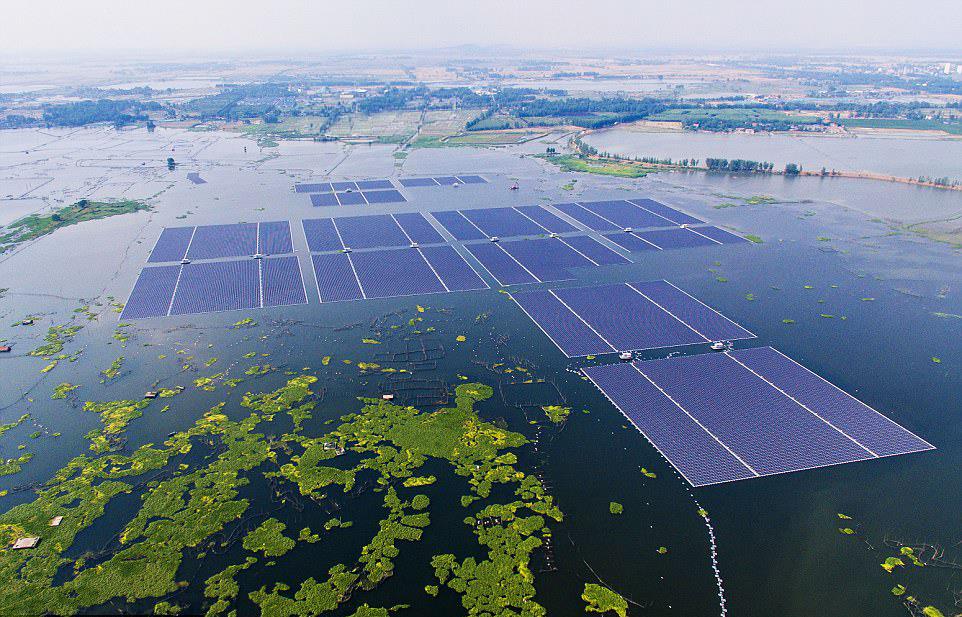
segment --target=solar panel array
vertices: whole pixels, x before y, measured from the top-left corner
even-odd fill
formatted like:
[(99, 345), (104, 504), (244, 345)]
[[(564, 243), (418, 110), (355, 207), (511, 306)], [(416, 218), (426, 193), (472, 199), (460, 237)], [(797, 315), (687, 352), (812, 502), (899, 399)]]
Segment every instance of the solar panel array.
[(363, 191), (389, 189), (395, 188), (391, 181), (387, 179), (377, 179), (373, 180), (347, 181), (312, 183), (299, 183), (295, 184), (295, 192), (300, 193), (330, 193), (348, 191)]
[(516, 293), (511, 296), (568, 358), (624, 351), (662, 348), (704, 343), (715, 341), (754, 338), (753, 334), (670, 283), (663, 281), (656, 281), (544, 290)]
[(480, 289), (488, 289), (487, 285), (453, 247), (445, 245), (427, 247), (312, 255), (312, 261), (321, 303), (366, 299), (384, 298)]
[(632, 252), (641, 252), (653, 250), (664, 250), (728, 244), (748, 243), (749, 241), (737, 235), (713, 226), (703, 227), (680, 227), (652, 230), (634, 231), (627, 233), (623, 231), (603, 234), (611, 241)]
[(584, 368), (584, 373), (694, 487), (840, 464), (932, 449), (930, 444), (771, 347)]
[(444, 176), (417, 178), (403, 178), (399, 180), (400, 184), (404, 187), (409, 188), (447, 186), (452, 186), (458, 184), (486, 184), (487, 180), (481, 176), (477, 175), (461, 175), (459, 176)]
[(590, 237), (584, 236), (526, 239), (465, 245), (499, 284), (504, 286), (542, 282), (554, 282), (573, 279), (571, 269), (631, 262), (624, 257)]
[(555, 204), (556, 209), (594, 231), (605, 232), (628, 228), (655, 228), (704, 223), (703, 221), (662, 204), (649, 199), (627, 199)]
[(342, 192), (326, 193), (313, 193), (309, 196), (314, 207), (395, 203), (407, 202), (404, 197), (397, 189), (391, 188), (387, 190), (367, 190), (359, 191), (351, 190)]
[(194, 227), (171, 227), (163, 230), (148, 258), (149, 263), (179, 262), (185, 259), (215, 259), (250, 256), (257, 254), (288, 254), (293, 252), (291, 233), (289, 222), (285, 221), (200, 226)]
[(303, 304), (307, 303), (306, 294), (297, 258), (292, 255), (267, 258), (195, 263), (189, 264), (145, 267), (141, 272), (122, 313), (121, 318), (134, 319), (172, 315), (196, 314), (232, 310)]
[(422, 213), (409, 213), (400, 215), (384, 214), (318, 219), (304, 219), (302, 223), (310, 252), (326, 252), (347, 249), (361, 249), (408, 246), (415, 243), (444, 243), (444, 239)]

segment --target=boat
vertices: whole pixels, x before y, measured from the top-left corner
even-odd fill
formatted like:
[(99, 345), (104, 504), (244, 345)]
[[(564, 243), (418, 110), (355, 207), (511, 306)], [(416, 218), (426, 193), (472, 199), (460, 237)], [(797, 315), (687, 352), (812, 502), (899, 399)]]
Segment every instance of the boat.
[(718, 341), (711, 344), (710, 348), (717, 351), (724, 350), (727, 348), (727, 344), (724, 342)]
[(633, 359), (633, 354), (630, 352), (627, 351), (619, 353), (619, 359), (625, 361), (629, 361)]

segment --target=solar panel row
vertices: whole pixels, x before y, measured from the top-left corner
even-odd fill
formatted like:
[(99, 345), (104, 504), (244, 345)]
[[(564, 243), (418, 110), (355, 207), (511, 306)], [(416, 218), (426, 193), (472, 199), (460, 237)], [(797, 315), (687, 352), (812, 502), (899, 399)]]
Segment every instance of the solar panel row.
[(583, 371), (692, 485), (696, 486), (795, 471), (931, 449), (933, 446), (770, 347), (606, 366), (590, 367)]
[(525, 239), (494, 243), (465, 245), (468, 249), (501, 285), (509, 285), (568, 280), (573, 278), (570, 268), (591, 267), (616, 263), (629, 263), (627, 259), (589, 237), (577, 237)]
[(410, 188), (433, 186), (452, 186), (458, 184), (484, 184), (488, 181), (480, 175), (461, 175), (459, 176), (443, 176), (420, 178), (403, 178), (399, 180), (402, 186)]
[(363, 191), (385, 189), (394, 189), (394, 185), (388, 179), (378, 179), (374, 180), (348, 181), (313, 183), (299, 183), (295, 184), (295, 192), (300, 193), (328, 193), (344, 191), (355, 191), (359, 190)]
[(289, 221), (275, 221), (273, 222), (229, 224), (192, 227), (181, 227), (165, 228), (156, 243), (148, 259), (148, 263), (159, 263), (177, 261), (185, 259), (213, 259), (249, 256), (259, 253), (266, 254), (284, 254), (293, 252), (292, 240)]
[(487, 285), (453, 247), (442, 245), (430, 247), (316, 255), (312, 257), (321, 302), (332, 302), (363, 299), (382, 298), (478, 289), (486, 289)]
[(628, 228), (651, 228), (666, 227), (684, 224), (698, 224), (703, 222), (696, 218), (649, 199), (630, 199), (554, 204), (555, 208), (580, 223), (595, 231), (605, 232)]
[(282, 256), (255, 260), (242, 260), (175, 265), (143, 268), (120, 317), (129, 319), (214, 312), (239, 309), (307, 303), (298, 260), (295, 256)]
[(616, 232), (604, 234), (608, 239), (629, 251), (637, 252), (706, 246), (713, 246), (725, 244), (748, 243), (746, 239), (716, 227), (707, 226), (685, 228), (681, 227), (653, 230), (635, 231), (630, 233)]
[(413, 243), (443, 243), (444, 239), (420, 212), (395, 215), (386, 214), (317, 219), (304, 219), (302, 223), (310, 252), (323, 252), (339, 250), (347, 248), (358, 249), (407, 246)]
[(618, 351), (650, 349), (702, 343), (713, 341), (753, 338), (753, 334), (666, 281), (645, 282), (566, 288), (513, 294), (514, 299), (568, 358)]
[(387, 190), (376, 190), (350, 191), (330, 193), (312, 193), (310, 196), (313, 207), (393, 203), (407, 202), (404, 196), (394, 188)]

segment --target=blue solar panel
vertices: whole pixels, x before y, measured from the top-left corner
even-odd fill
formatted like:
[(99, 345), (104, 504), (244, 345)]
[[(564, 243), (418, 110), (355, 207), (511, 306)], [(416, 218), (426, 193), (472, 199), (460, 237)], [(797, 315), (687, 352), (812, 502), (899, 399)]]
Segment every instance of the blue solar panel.
[(595, 354), (611, 353), (615, 350), (600, 337), (588, 326), (561, 303), (553, 294), (545, 290), (538, 290), (512, 294), (513, 298), (527, 314), (567, 357), (577, 357)]
[(629, 285), (703, 335), (707, 339), (713, 341), (731, 340), (753, 338), (753, 334), (676, 287), (670, 283), (663, 281), (637, 282), (629, 283)]
[(162, 232), (150, 254), (148, 262), (152, 263), (180, 261), (184, 258), (192, 236), (194, 232), (195, 227), (174, 227), (172, 228), (165, 228)]
[(142, 270), (126, 303), (121, 315), (121, 319), (136, 319), (163, 316), (167, 315), (171, 300), (181, 268), (180, 264), (168, 266), (148, 267)]
[(698, 224), (704, 222), (699, 219), (669, 207), (656, 201), (645, 198), (640, 198), (636, 199), (631, 199), (628, 201), (667, 219), (672, 222), (679, 225), (684, 224)]
[(614, 265), (631, 263), (631, 260), (623, 256), (592, 238), (587, 236), (571, 236), (563, 238), (563, 241), (599, 265)]
[(461, 213), (489, 236), (511, 236), (540, 235), (545, 233), (544, 229), (512, 208), (508, 207), (497, 208), (462, 210)]
[(329, 218), (325, 219), (304, 219), (302, 223), (310, 252), (322, 252), (338, 250), (343, 248), (332, 219)]
[(712, 226), (705, 227), (696, 227), (690, 228), (695, 232), (699, 233), (724, 244), (748, 243), (748, 240), (725, 230)]
[(389, 190), (364, 191), (363, 195), (367, 202), (371, 204), (382, 203), (395, 203), (406, 202), (406, 200), (400, 192), (394, 189)]
[(457, 177), (453, 176), (438, 176), (433, 178), (437, 183), (443, 186), (448, 186), (460, 183)]
[(353, 253), (352, 260), (367, 298), (383, 298), (442, 292), (446, 291), (443, 285), (417, 249), (404, 249), (400, 250), (376, 251)]
[(532, 273), (543, 282), (566, 280), (573, 278), (568, 268), (585, 267), (592, 267), (596, 265), (557, 238), (542, 238), (502, 242), (501, 247), (527, 268)]
[(293, 252), (292, 240), (289, 221), (278, 221), (276, 222), (266, 222), (260, 223), (258, 232), (259, 246), (256, 252), (269, 255), (276, 254), (285, 254)]
[(411, 239), (414, 242), (425, 244), (439, 243), (443, 243), (444, 239), (428, 220), (420, 213), (406, 213), (393, 215), (395, 219)]
[(613, 347), (618, 350), (636, 350), (704, 343), (706, 339), (627, 286), (619, 284), (590, 287), (555, 289), (554, 293)]
[(261, 267), (263, 306), (277, 306), (301, 304), (306, 304), (307, 300), (298, 259), (294, 256), (285, 256), (263, 259)]
[(461, 291), (485, 289), (489, 287), (474, 270), (453, 247), (446, 245), (423, 247), (421, 252), (450, 291)]
[(239, 224), (213, 225), (197, 227), (190, 245), (187, 257), (191, 259), (208, 259), (229, 257), (250, 256), (256, 254), (257, 230), (257, 223), (241, 223)]
[(556, 215), (550, 212), (541, 206), (522, 206), (515, 209), (531, 219), (551, 233), (564, 233), (580, 231)]
[(663, 249), (689, 248), (703, 246), (716, 246), (720, 243), (694, 233), (686, 228), (677, 227), (672, 229), (641, 231), (635, 234), (649, 241)]
[(605, 218), (622, 227), (642, 228), (649, 227), (664, 227), (671, 226), (672, 222), (660, 216), (654, 214), (631, 203), (623, 200), (608, 200), (610, 201), (579, 202), (583, 207)]
[(648, 380), (637, 371), (632, 364), (625, 363), (612, 365), (583, 368), (585, 374), (694, 487), (754, 477), (753, 473), (688, 415), (666, 397)]
[(335, 206), (339, 205), (336, 195), (333, 193), (327, 193), (325, 194), (312, 194), (310, 195), (312, 206), (317, 207)]
[(457, 177), (462, 183), (467, 184), (483, 184), (488, 182), (484, 178), (478, 175), (461, 175)]
[(578, 221), (589, 228), (596, 231), (611, 231), (618, 230), (619, 226), (603, 219), (597, 215), (574, 203), (563, 203), (561, 204), (554, 204), (554, 207), (568, 216)]
[(464, 246), (478, 259), (488, 272), (497, 280), (500, 285), (508, 285), (538, 282), (535, 278), (505, 252), (495, 243), (467, 245)]
[(776, 350), (768, 347), (732, 351), (730, 355), (770, 382), (881, 457), (931, 449), (933, 446)]
[(312, 255), (312, 262), (321, 302), (332, 302), (362, 299), (364, 294), (359, 286), (348, 254), (342, 253), (318, 255)]
[(331, 185), (332, 189), (337, 192), (349, 190), (353, 191), (358, 189), (356, 182), (351, 181), (341, 181), (337, 182), (332, 182)]
[(354, 191), (356, 192), (342, 192), (336, 194), (340, 205), (354, 205), (365, 204), (366, 202), (362, 193)]
[(393, 189), (394, 187), (390, 181), (385, 179), (380, 179), (376, 180), (365, 180), (356, 182), (357, 188), (363, 191), (385, 189)]
[(341, 217), (333, 220), (345, 247), (356, 248), (367, 248), (401, 246), (409, 245), (409, 240), (395, 220), (389, 215), (371, 215), (368, 216)]
[(623, 248), (631, 252), (644, 252), (654, 250), (658, 250), (660, 248), (644, 240), (633, 234), (622, 231), (604, 234), (606, 238), (617, 244)]
[(773, 474), (873, 458), (872, 454), (765, 382), (725, 354), (706, 354), (637, 363), (639, 369), (667, 392), (669, 396), (759, 474)]
[(458, 240), (473, 240), (484, 239), (486, 236), (475, 226), (457, 211), (437, 211), (430, 214), (439, 222)]
[(332, 192), (333, 190), (330, 183), (301, 183), (295, 184), (295, 192), (300, 193), (321, 193)]
[(411, 188), (428, 186), (435, 187), (439, 184), (432, 178), (406, 178), (398, 180), (402, 186)]
[(241, 309), (257, 308), (261, 306), (260, 295), (259, 260), (248, 259), (235, 261), (205, 263), (184, 265), (171, 308), (170, 315), (194, 314)]

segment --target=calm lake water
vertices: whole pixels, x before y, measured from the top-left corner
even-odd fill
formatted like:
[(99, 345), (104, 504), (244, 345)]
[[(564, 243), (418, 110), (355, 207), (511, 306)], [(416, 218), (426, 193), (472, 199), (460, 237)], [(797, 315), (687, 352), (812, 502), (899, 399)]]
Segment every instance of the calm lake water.
[(615, 127), (590, 134), (584, 140), (600, 151), (634, 157), (652, 157), (677, 159), (692, 158), (703, 160), (709, 158), (745, 159), (774, 162), (777, 169), (792, 161), (808, 170), (831, 169), (872, 172), (913, 178), (922, 175), (933, 177), (945, 176), (962, 181), (962, 138), (914, 138), (870, 136), (861, 135), (853, 137), (805, 136), (781, 134), (709, 133), (645, 133)]
[[(631, 615), (719, 615), (707, 527), (696, 511), (703, 506), (712, 518), (729, 614), (789, 617), (871, 615), (898, 617), (906, 612), (888, 591), (896, 581), (949, 613), (956, 578), (935, 568), (888, 575), (877, 565), (894, 551), (882, 547), (885, 536), (938, 543), (958, 553), (961, 464), (962, 319), (935, 315), (962, 315), (962, 264), (957, 250), (909, 235), (894, 235), (861, 207), (896, 189), (923, 215), (948, 210), (941, 193), (877, 183), (753, 178), (748, 182), (703, 174), (668, 174), (633, 181), (564, 174), (511, 150), (418, 150), (395, 172), (390, 148), (281, 147), (272, 156), (231, 137), (177, 133), (117, 140), (109, 133), (84, 137), (101, 145), (97, 155), (61, 144), (49, 162), (30, 162), (31, 173), (62, 177), (57, 166), (107, 178), (106, 187), (134, 196), (171, 182), (154, 211), (67, 228), (1, 261), (0, 337), (12, 340), (18, 353), (0, 361), (0, 421), (7, 422), (28, 410), (34, 419), (0, 438), (0, 456), (10, 457), (22, 442), (37, 455), (20, 474), (0, 478), (0, 489), (43, 481), (88, 446), (83, 434), (99, 425), (96, 417), (62, 401), (49, 400), (50, 390), (61, 381), (82, 384), (78, 401), (137, 398), (156, 381), (172, 386), (227, 367), (239, 375), (249, 363), (246, 352), (270, 353), (269, 362), (287, 371), (310, 366), (324, 395), (305, 432), (323, 435), (326, 421), (359, 409), (357, 398), (397, 387), (390, 375), (363, 376), (340, 360), (377, 361), (377, 355), (422, 344), (442, 351), (442, 360), (414, 370), (431, 392), (460, 383), (459, 375), (494, 386), (496, 394), (479, 406), (480, 414), (540, 441), (519, 451), (519, 468), (542, 473), (566, 518), (553, 526), (555, 571), (545, 572), (543, 555), (534, 560), (538, 601), (553, 615), (583, 616), (582, 585), (599, 580), (638, 603)], [(396, 212), (541, 203), (646, 194), (722, 226), (761, 236), (764, 243), (637, 255), (633, 265), (581, 271), (567, 285), (666, 278), (759, 335), (738, 346), (772, 345), (937, 446), (936, 451), (692, 490), (576, 369), (588, 360), (568, 361), (523, 313), (498, 290), (138, 321), (126, 349), (111, 339), (117, 316), (109, 312), (86, 325), (66, 350), (85, 349), (81, 359), (40, 375), (41, 360), (22, 355), (39, 344), (47, 325), (68, 320), (82, 298), (125, 297), (163, 225), (287, 219), (295, 222), (295, 247), (309, 276), (299, 219), (328, 215), (291, 191), (291, 184), (333, 167), (345, 178), (479, 171), (493, 178), (487, 186), (408, 190), (409, 204), (364, 208), (365, 212)], [(430, 599), (421, 590), (432, 581), (431, 554), (482, 555), (458, 501), (465, 482), (440, 465), (427, 467), (440, 481), (422, 491), (432, 497), (431, 522), (421, 543), (400, 543), (395, 576), (373, 591), (356, 593), (341, 615), (365, 602), (373, 606), (412, 605), (398, 615), (459, 615), (460, 601), (450, 590)], [(351, 563), (377, 527), (381, 496), (369, 492), (338, 498), (339, 515), (355, 527), (297, 547), (272, 567), (254, 567), (242, 574), (238, 614), (254, 611), (245, 593), (279, 581), (295, 585), (339, 562)], [(128, 450), (185, 428), (226, 393), (187, 389), (165, 414), (149, 413), (130, 423)], [(333, 514), (306, 499), (301, 510), (272, 500), (270, 488), (256, 470), (241, 495), (252, 500), (251, 514), (276, 516), (293, 530), (319, 527)], [(140, 505), (135, 495), (110, 507), (102, 520), (79, 536), (70, 556), (103, 547)], [(416, 315), (416, 304), (428, 307), (423, 326), (437, 329), (421, 337), (383, 334), (381, 347), (361, 344), (385, 323)], [(185, 561), (178, 579), (199, 581), (244, 557), (237, 544), (225, 553)], [(281, 371), (246, 381), (226, 397), (228, 415), (242, 417), (241, 394), (275, 389), (286, 379)], [(188, 170), (141, 172), (140, 161), (158, 157), (175, 141)], [(564, 427), (531, 425), (540, 404), (570, 404), (573, 412)], [(212, 370), (180, 375), (177, 349), (220, 360)], [(772, 193), (785, 203), (716, 209), (721, 200)], [(523, 366), (550, 385), (533, 386), (492, 366), (500, 362)], [(194, 613), (203, 609), (202, 584), (193, 584), (174, 598)], [(122, 378), (100, 385), (98, 373), (120, 354), (126, 357)], [(852, 516), (862, 538), (840, 535), (837, 512)], [(62, 179), (50, 190), (70, 200), (83, 191)], [(29, 491), (0, 497), (0, 512), (31, 498)], [(10, 326), (21, 315), (40, 313), (43, 321), (32, 329)], [(248, 314), (261, 324), (251, 330), (232, 330), (228, 326)], [(29, 440), (35, 422), (64, 436)], [(98, 609), (150, 610), (154, 601)], [(190, 186), (184, 175), (198, 170), (209, 183)], [(608, 514), (610, 500), (625, 504), (621, 517)], [(642, 465), (658, 475), (654, 480), (641, 475)], [(574, 193), (560, 187), (577, 178)], [(522, 190), (505, 190), (516, 177)]]

